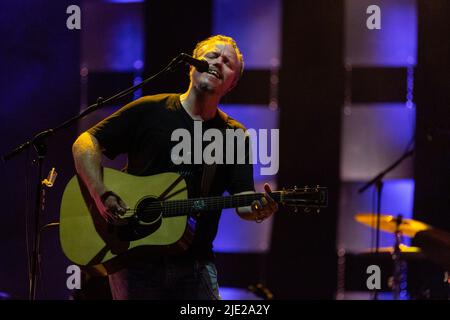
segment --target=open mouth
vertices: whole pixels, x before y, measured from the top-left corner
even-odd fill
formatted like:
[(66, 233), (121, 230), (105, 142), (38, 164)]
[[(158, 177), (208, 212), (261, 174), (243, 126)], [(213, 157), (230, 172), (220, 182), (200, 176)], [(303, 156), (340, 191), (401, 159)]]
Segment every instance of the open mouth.
[(221, 76), (219, 72), (215, 70), (208, 70), (208, 72), (207, 73), (212, 75), (218, 79), (221, 79)]

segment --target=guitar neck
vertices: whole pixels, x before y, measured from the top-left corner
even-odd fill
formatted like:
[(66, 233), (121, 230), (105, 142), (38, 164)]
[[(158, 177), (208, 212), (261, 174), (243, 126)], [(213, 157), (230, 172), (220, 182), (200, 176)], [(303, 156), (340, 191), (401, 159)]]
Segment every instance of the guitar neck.
[[(217, 211), (228, 208), (233, 208), (249, 206), (256, 200), (260, 200), (264, 195), (264, 193), (253, 193), (247, 194), (225, 196), (194, 198), (190, 199), (166, 201), (162, 203), (164, 216), (175, 216), (189, 214), (204, 211)], [(282, 202), (283, 192), (281, 191), (276, 191), (269, 194), (278, 203)]]

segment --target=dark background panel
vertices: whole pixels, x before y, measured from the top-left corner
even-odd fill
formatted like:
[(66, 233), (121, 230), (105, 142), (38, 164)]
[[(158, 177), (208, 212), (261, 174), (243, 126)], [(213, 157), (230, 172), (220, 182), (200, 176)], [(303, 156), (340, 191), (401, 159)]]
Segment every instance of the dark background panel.
[(406, 102), (407, 76), (407, 72), (406, 68), (380, 67), (354, 67), (351, 72), (351, 95), (353, 103), (363, 103), (402, 102)]
[[(145, 45), (145, 68), (144, 73), (146, 77), (155, 74), (166, 66), (174, 58), (180, 53), (184, 52), (191, 55), (194, 49), (196, 43), (210, 36), (212, 31), (212, 0), (199, 2), (181, 1), (168, 1), (148, 0), (145, 4), (146, 34)], [(152, 94), (164, 92), (184, 92), (189, 85), (188, 68), (184, 67), (179, 69), (173, 73), (167, 74), (157, 81), (143, 89), (143, 94)]]
[(415, 217), (438, 228), (450, 231), (450, 163), (450, 64), (449, 60), (450, 54), (450, 1), (440, 0), (432, 1), (418, 0), (419, 11), (418, 24), (418, 62), (415, 85), (417, 112), (415, 174), (416, 185), (415, 190)]
[(266, 266), (268, 257), (266, 253), (226, 252), (216, 253), (216, 263), (218, 271), (219, 286), (230, 287), (246, 288), (251, 285), (255, 285), (265, 280), (267, 276), (265, 272), (264, 266)]
[[(99, 97), (106, 99), (134, 85), (134, 76), (133, 72), (108, 72), (93, 72), (89, 73), (87, 80), (87, 86), (88, 104), (90, 105), (96, 102)], [(133, 95), (129, 95), (120, 100), (120, 104), (124, 105), (125, 104), (133, 100)]]
[(223, 98), (222, 103), (227, 104), (245, 104), (262, 105), (267, 106), (270, 102), (270, 88), (271, 74), (270, 70), (245, 70), (243, 75), (235, 89), (228, 94)]
[(275, 216), (269, 262), (269, 284), (277, 297), (283, 299), (309, 298), (314, 299), (333, 299), (336, 280), (336, 227), (339, 180), (340, 118), (343, 101), (343, 59), (342, 55), (343, 37), (343, 1), (283, 1), (283, 22), (282, 67), (280, 73), (279, 101), (280, 105), (280, 157), (279, 186), (310, 185), (319, 184), (330, 188), (329, 207), (318, 214), (296, 214), (284, 209)]

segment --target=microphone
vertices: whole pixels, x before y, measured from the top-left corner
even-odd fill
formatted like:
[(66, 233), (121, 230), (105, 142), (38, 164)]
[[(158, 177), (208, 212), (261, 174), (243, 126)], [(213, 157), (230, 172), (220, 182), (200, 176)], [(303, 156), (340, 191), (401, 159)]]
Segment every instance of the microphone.
[(189, 64), (196, 68), (198, 72), (207, 72), (209, 69), (209, 63), (204, 59), (197, 59), (185, 53), (181, 53), (179, 56), (180, 61), (184, 61), (184, 62)]

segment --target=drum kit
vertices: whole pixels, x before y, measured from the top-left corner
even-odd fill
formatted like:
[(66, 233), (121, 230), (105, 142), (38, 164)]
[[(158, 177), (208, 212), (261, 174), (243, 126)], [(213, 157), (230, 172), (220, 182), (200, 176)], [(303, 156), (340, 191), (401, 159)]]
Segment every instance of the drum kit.
[[(388, 256), (392, 258), (394, 268), (391, 285), (395, 299), (399, 298), (401, 292), (404, 288), (404, 284), (406, 265), (407, 261), (418, 259), (430, 260), (444, 270), (450, 291), (450, 279), (447, 278), (450, 271), (450, 233), (438, 229), (418, 220), (406, 219), (400, 215), (396, 216), (385, 214), (379, 215), (379, 230), (394, 234), (394, 245), (390, 247), (371, 248), (359, 253), (362, 255), (368, 255), (376, 257), (384, 257)], [(376, 225), (377, 214), (371, 213), (359, 213), (354, 216), (356, 221), (374, 229)], [(413, 239), (415, 246), (412, 247), (404, 245), (401, 240), (403, 236)]]

